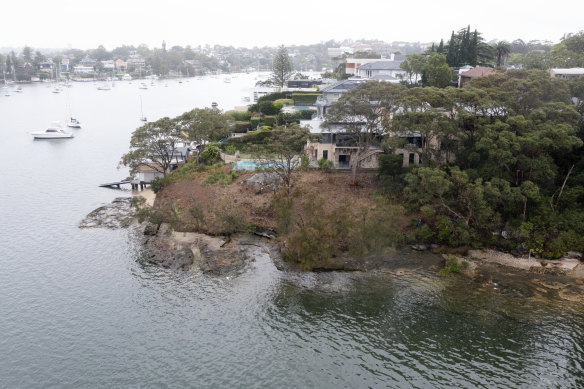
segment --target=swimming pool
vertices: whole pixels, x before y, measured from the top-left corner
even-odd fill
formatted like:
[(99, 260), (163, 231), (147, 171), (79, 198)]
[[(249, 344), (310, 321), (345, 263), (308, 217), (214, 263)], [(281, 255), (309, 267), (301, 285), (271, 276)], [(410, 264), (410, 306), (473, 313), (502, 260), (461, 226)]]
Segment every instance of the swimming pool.
[(272, 165), (274, 163), (267, 162), (257, 161), (251, 160), (241, 160), (232, 163), (232, 170), (254, 170), (262, 168), (268, 166)]

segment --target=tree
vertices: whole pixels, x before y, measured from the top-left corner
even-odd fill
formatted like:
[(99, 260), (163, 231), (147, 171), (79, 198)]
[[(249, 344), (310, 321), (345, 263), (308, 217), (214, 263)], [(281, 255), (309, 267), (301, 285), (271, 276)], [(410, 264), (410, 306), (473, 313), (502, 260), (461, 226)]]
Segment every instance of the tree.
[(454, 70), (449, 67), (445, 56), (434, 52), (428, 59), (428, 62), (425, 68), (425, 77), (427, 86), (432, 86), (440, 88), (443, 88), (453, 84), (456, 77)]
[(166, 117), (153, 122), (148, 123), (140, 127), (133, 132), (130, 143), (130, 151), (122, 156), (120, 164), (129, 167), (132, 174), (135, 174), (140, 165), (145, 165), (166, 176), (171, 164), (175, 158), (175, 152), (179, 143), (184, 141), (184, 136), (180, 131), (175, 121)]
[(199, 160), (199, 155), (204, 151), (206, 143), (210, 141), (217, 141), (226, 137), (229, 132), (229, 127), (226, 118), (218, 108), (197, 108), (182, 114), (176, 118), (178, 128), (188, 139), (196, 142), (199, 147), (199, 152), (197, 156), (197, 163)]
[(287, 194), (290, 194), (292, 183), (293, 174), (300, 163), (300, 158), (308, 137), (309, 133), (306, 128), (301, 128), (296, 125), (293, 125), (286, 128), (279, 126), (274, 127), (270, 133), (270, 137), (266, 140), (265, 154), (262, 158), (262, 165), (265, 170), (274, 174), (280, 179), (286, 189)]
[(495, 52), (496, 60), (496, 66), (502, 66), (505, 62), (506, 57), (511, 53), (511, 44), (505, 41), (500, 41), (493, 45), (493, 48)]
[(417, 85), (419, 79), (422, 75), (427, 64), (427, 60), (426, 55), (422, 54), (410, 54), (412, 55), (407, 55), (405, 60), (400, 64), (400, 68), (406, 72), (407, 77), (406, 82), (413, 86)]
[(293, 72), (293, 68), (289, 57), (288, 52), (284, 45), (281, 45), (278, 50), (274, 57), (273, 61), (272, 70), (272, 74), (270, 79), (272, 83), (280, 88), (282, 88), (288, 79), (292, 76)]
[(331, 107), (328, 111), (325, 126), (331, 126), (340, 123), (352, 138), (357, 147), (357, 153), (351, 157), (350, 163), (352, 171), (352, 183), (356, 185), (356, 173), (361, 159), (367, 152), (370, 146), (388, 129), (392, 114), (399, 108), (397, 103), (401, 92), (405, 89), (404, 85), (370, 81), (363, 83), (357, 87), (343, 94)]
[(32, 64), (33, 60), (33, 55), (32, 48), (28, 46), (25, 46), (23, 49), (22, 53), (22, 57), (25, 62), (25, 63), (29, 63)]

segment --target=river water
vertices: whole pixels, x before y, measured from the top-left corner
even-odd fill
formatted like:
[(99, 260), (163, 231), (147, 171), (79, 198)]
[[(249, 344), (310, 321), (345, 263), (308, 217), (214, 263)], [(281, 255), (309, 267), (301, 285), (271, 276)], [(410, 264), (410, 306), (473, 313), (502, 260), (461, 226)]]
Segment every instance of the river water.
[[(368, 274), (350, 273), (292, 274), (277, 271), (268, 257), (260, 256), (244, 274), (232, 278), (208, 276), (195, 272), (179, 273), (143, 264), (134, 230), (78, 229), (78, 223), (93, 209), (129, 192), (101, 188), (97, 185), (126, 177), (127, 170), (117, 170), (118, 159), (128, 148), (130, 134), (139, 124), (141, 95), (144, 113), (150, 120), (217, 103), (223, 110), (237, 106), (255, 82), (255, 74), (235, 76), (229, 84), (218, 78), (191, 79), (187, 82), (160, 81), (146, 90), (138, 90), (138, 83), (118, 82), (111, 91), (99, 91), (93, 83), (79, 83), (57, 95), (43, 84), (24, 86), (24, 93), (0, 98), (1, 171), (0, 193), (0, 388), (154, 387), (287, 387), (294, 388), (431, 387), (584, 387), (584, 314), (581, 307), (555, 298), (531, 299), (513, 294), (504, 294), (462, 277), (437, 277), (434, 270), (423, 266), (414, 271)], [(34, 141), (28, 132), (46, 127), (52, 120), (65, 120), (69, 110), (84, 123), (71, 140)], [(395, 261), (407, 264), (412, 258), (415, 254), (400, 254)]]

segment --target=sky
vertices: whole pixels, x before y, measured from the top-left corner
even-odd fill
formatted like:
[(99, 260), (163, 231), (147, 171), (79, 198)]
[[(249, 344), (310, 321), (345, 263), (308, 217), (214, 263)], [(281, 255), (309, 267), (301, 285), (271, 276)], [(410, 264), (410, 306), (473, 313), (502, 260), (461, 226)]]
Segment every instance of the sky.
[(67, 48), (91, 49), (103, 44), (108, 51), (123, 44), (137, 46), (141, 44), (159, 48), (164, 39), (168, 47), (175, 46), (215, 44), (243, 47), (311, 44), (329, 40), (360, 39), (377, 39), (385, 41), (431, 42), (449, 38), (452, 30), (458, 30), (470, 24), (472, 30), (477, 29), (486, 40), (547, 40), (557, 43), (565, 33), (576, 33), (584, 29), (584, 0), (531, 1), (517, 0), (462, 1), (418, 0), (413, 2), (386, 0), (355, 1), (297, 0), (292, 1), (260, 0), (239, 1), (229, 0), (206, 1), (188, 0), (137, 1), (131, 0), (101, 0), (96, 2), (75, 0), (29, 0), (2, 2), (0, 23), (0, 47)]

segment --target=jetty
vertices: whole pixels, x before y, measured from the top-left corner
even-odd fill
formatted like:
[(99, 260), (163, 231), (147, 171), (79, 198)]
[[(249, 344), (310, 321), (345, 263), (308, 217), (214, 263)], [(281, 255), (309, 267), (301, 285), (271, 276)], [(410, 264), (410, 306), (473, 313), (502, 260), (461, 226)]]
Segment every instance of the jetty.
[(132, 189), (138, 189), (143, 190), (146, 186), (148, 183), (144, 181), (133, 179), (134, 180), (127, 179), (125, 180), (108, 183), (98, 185), (100, 186), (98, 187), (103, 187), (121, 189), (121, 185), (130, 184)]

